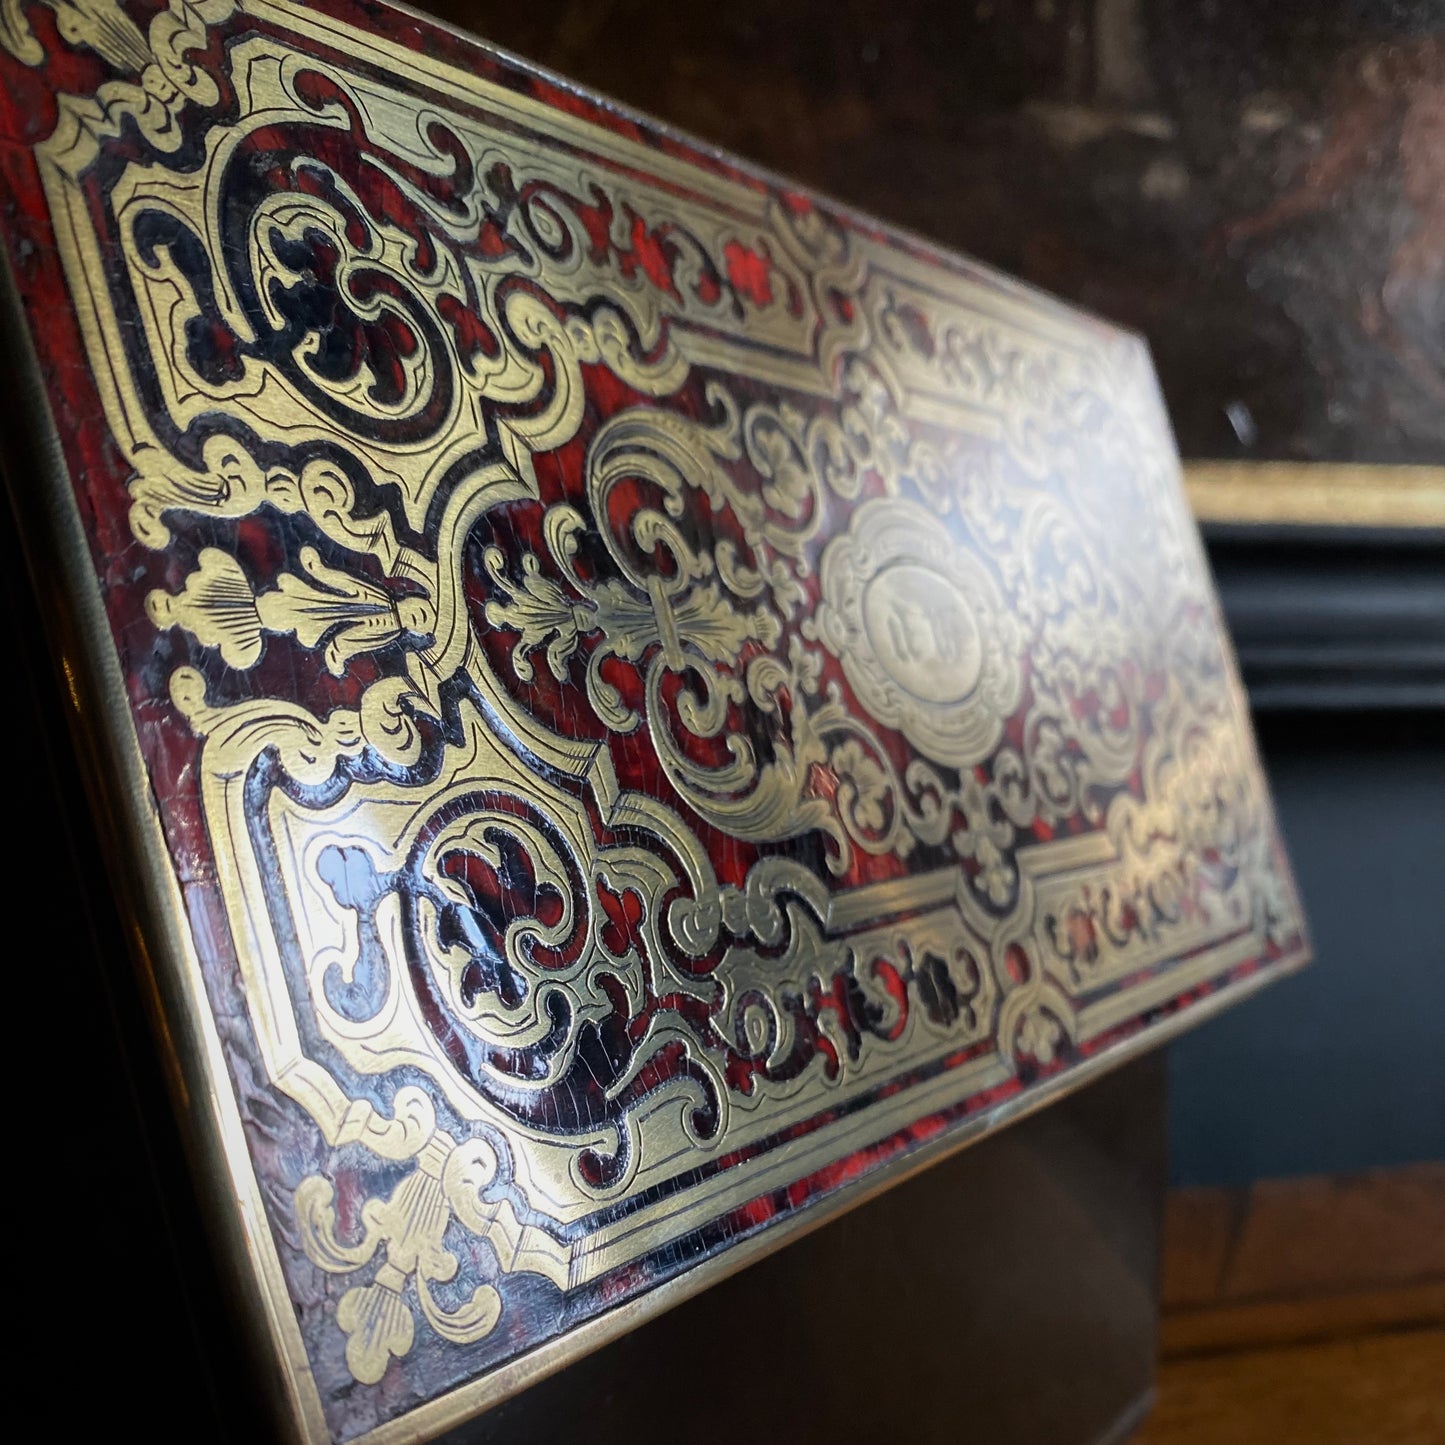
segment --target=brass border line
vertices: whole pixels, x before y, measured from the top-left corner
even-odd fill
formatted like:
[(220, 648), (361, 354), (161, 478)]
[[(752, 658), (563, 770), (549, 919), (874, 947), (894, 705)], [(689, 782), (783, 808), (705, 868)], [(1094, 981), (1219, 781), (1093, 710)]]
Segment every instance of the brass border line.
[(1329, 463), (1186, 461), (1183, 467), (1186, 491), (1196, 518), (1200, 523), (1400, 529), (1445, 529), (1445, 466)]

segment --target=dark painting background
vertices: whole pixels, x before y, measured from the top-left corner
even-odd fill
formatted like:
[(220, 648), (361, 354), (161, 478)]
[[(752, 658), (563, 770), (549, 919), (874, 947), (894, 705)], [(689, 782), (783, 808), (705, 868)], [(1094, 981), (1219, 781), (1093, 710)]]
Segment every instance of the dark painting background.
[(667, 5), (654, 0), (429, 0), (421, 7), (575, 79), (896, 223), (912, 227), (1148, 335), (1185, 456), (1437, 462), (1445, 455), (1445, 4), (1440, 0), (926, 0), (733, 0), (717, 5)]

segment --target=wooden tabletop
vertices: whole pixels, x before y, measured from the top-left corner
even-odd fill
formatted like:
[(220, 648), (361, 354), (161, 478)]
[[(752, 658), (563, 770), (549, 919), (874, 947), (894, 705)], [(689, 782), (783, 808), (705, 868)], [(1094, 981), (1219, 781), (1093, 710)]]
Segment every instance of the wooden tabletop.
[(1158, 1404), (1134, 1445), (1445, 1445), (1445, 1162), (1345, 1178), (1265, 1181), (1245, 1190), (1175, 1191), (1168, 1209), (1162, 1290), (1164, 1315)]

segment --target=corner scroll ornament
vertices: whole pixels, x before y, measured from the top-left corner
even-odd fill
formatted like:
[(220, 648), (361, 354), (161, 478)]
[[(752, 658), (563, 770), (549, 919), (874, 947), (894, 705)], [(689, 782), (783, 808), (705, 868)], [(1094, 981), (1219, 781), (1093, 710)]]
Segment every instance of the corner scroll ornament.
[(347, 1338), (346, 1361), (356, 1380), (373, 1385), (382, 1378), (392, 1357), (405, 1357), (414, 1343), (415, 1321), (404, 1291), (410, 1280), (424, 1320), (441, 1338), (458, 1345), (476, 1343), (492, 1331), (501, 1315), (501, 1298), (492, 1284), (478, 1284), (464, 1303), (450, 1310), (438, 1303), (433, 1286), (450, 1282), (458, 1274), (458, 1260), (443, 1242), (453, 1220), (492, 1248), (502, 1271), (538, 1274), (563, 1290), (569, 1283), (570, 1250), (547, 1231), (520, 1223), (509, 1199), (484, 1197), (497, 1175), (497, 1151), (483, 1138), (459, 1142), (435, 1126), (435, 1114), (423, 1090), (408, 1086), (398, 1092), (396, 1108), (417, 1118), (422, 1142), (414, 1157), (415, 1171), (405, 1175), (387, 1199), (369, 1198), (361, 1209), (362, 1235), (352, 1244), (339, 1237), (333, 1181), (323, 1175), (310, 1175), (296, 1188), (295, 1205), (303, 1247), (321, 1269), (340, 1275), (353, 1275), (384, 1253), (370, 1283), (351, 1287), (339, 1300), (336, 1319)]
[(94, 157), (102, 141), (118, 137), (127, 119), (133, 119), (145, 140), (161, 152), (175, 151), (183, 136), (177, 122), (181, 108), (189, 102), (203, 107), (215, 104), (221, 94), (212, 77), (190, 57), (207, 44), (208, 30), (236, 12), (238, 0), (176, 0), (154, 17), (144, 35), (118, 0), (0, 0), (0, 44), (22, 63), (33, 67), (42, 64), (46, 56), (25, 12), (35, 3), (54, 11), (58, 33), (68, 44), (92, 50), (115, 70), (136, 78), (103, 82), (93, 96), (63, 95), (60, 121), (50, 146), (72, 150), (82, 165)]
[[(1135, 362), (1093, 333), (1023, 320), (990, 290), (746, 184), (652, 175), (674, 162), (562, 114), (516, 118), (514, 93), (471, 76), (445, 106), (400, 50), (392, 78), (313, 58), (259, 24), (210, 42), (245, 0), (174, 0), (142, 33), (113, 0), (53, 0), (64, 34), (128, 75), (71, 98), (39, 156), (115, 438), (132, 466), (130, 530), (155, 564), (143, 607), (171, 667), (168, 699), (199, 742), (200, 799), (258, 1052), (270, 1083), (311, 1118), (334, 1156), (293, 1190), (301, 1250), (342, 1291), (333, 1311), (352, 1378), (375, 1385), (426, 1329), (455, 1346), (493, 1337), (521, 1273), (568, 1294), (647, 1258), (755, 1198), (781, 1138), (803, 1138), (824, 1163), (877, 1142), (916, 1083), (947, 1108), (1068, 1060), (1134, 1006), (1128, 982), (1157, 970), (1162, 999), (1214, 976), (1215, 953), (1289, 931), (1255, 767), (1228, 747), (1240, 721), (1187, 525), (1158, 490), (1169, 455), (1156, 421), (1104, 393), (1130, 394)], [(91, 163), (131, 122), (142, 143), (90, 210)], [(23, 0), (0, 0), (0, 41), (25, 64), (42, 63)], [(1106, 508), (1080, 503), (1085, 483), (1116, 489), (1140, 531), (1121, 549)], [(333, 1176), (343, 1149), (377, 1164), (344, 1199)]]

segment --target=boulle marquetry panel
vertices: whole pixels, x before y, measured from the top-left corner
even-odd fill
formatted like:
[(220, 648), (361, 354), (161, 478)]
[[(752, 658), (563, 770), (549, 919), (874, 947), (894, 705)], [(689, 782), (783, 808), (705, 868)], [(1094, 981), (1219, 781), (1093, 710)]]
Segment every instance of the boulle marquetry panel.
[(84, 649), (64, 654), (79, 712), (103, 744), (148, 956), (171, 1003), (170, 1039), (227, 1173), (225, 1215), (296, 1431), (312, 1439), (414, 1439), (481, 1408), (909, 1169), (1038, 1105), (1304, 959), (1303, 930), (1144, 345), (996, 275), (746, 171), (454, 34), (378, 6), (221, 0), (7, 4), (1, 12), (5, 237), (17, 307), (10, 340), (45, 400), (30, 437), (51, 468), (9, 468), (41, 553), (38, 494), (60, 502), (54, 532)]

